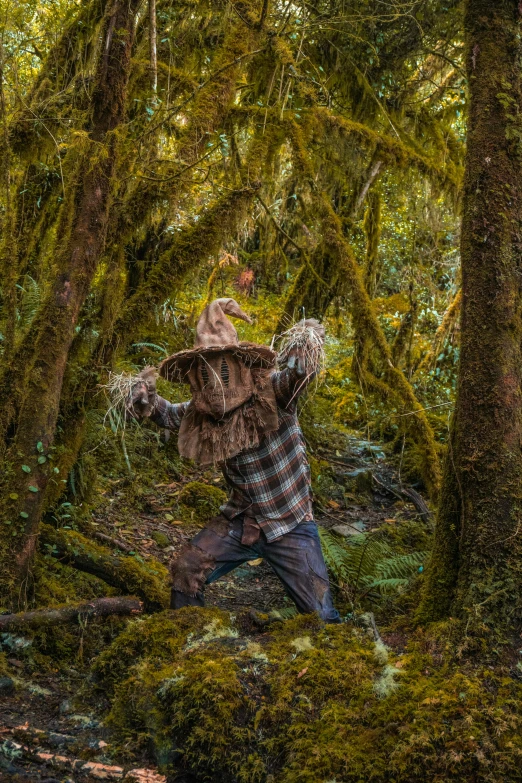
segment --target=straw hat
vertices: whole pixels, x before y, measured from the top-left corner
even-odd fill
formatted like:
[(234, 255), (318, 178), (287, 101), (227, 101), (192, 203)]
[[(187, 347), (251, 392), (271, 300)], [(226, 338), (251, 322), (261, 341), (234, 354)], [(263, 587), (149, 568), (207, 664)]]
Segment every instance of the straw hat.
[(251, 323), (251, 318), (242, 310), (233, 298), (221, 298), (213, 301), (204, 309), (199, 318), (196, 328), (196, 338), (194, 348), (179, 352), (165, 359), (161, 364), (159, 368), (160, 375), (170, 380), (181, 380), (186, 376), (199, 356), (207, 356), (223, 352), (228, 352), (232, 353), (247, 366), (254, 368), (269, 368), (275, 365), (276, 353), (266, 346), (244, 341), (239, 341), (236, 329), (226, 315), (229, 315)]

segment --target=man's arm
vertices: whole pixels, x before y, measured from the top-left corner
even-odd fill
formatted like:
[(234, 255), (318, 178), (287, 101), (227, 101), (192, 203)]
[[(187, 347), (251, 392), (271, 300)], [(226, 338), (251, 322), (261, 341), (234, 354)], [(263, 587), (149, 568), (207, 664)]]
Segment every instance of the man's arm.
[(175, 431), (179, 430), (180, 424), (190, 402), (188, 401), (176, 404), (171, 403), (157, 394), (155, 402), (149, 418), (156, 424), (161, 427), (168, 430)]
[(127, 406), (128, 417), (140, 420), (147, 417), (163, 429), (178, 431), (189, 402), (173, 404), (157, 394), (156, 387), (156, 373), (153, 368), (147, 367), (137, 376), (137, 381), (131, 391)]

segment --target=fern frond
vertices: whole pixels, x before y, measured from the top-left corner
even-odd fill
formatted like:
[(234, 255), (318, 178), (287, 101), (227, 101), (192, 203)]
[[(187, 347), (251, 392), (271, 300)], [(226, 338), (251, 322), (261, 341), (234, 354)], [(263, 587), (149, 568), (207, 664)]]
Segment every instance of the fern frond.
[(413, 552), (406, 554), (401, 554), (390, 557), (378, 563), (376, 571), (380, 578), (385, 579), (394, 579), (392, 578), (406, 579), (410, 578), (418, 569), (422, 565), (426, 558), (426, 552)]
[(426, 558), (426, 552), (396, 553), (388, 542), (379, 537), (379, 532), (361, 534), (353, 536), (346, 540), (320, 528), (319, 533), (325, 561), (334, 580), (339, 584), (345, 584), (353, 593), (354, 601), (358, 594), (362, 596), (373, 590), (383, 595), (391, 594), (405, 587)]
[(166, 356), (168, 355), (167, 349), (163, 346), (158, 345), (153, 343), (145, 342), (132, 343), (132, 348), (138, 348), (136, 349), (144, 348), (148, 348), (156, 351), (161, 353)]
[(24, 328), (30, 325), (36, 314), (40, 305), (42, 292), (40, 284), (29, 275), (25, 274), (22, 285), (17, 286), (21, 292), (20, 303), (18, 313), (19, 324)]

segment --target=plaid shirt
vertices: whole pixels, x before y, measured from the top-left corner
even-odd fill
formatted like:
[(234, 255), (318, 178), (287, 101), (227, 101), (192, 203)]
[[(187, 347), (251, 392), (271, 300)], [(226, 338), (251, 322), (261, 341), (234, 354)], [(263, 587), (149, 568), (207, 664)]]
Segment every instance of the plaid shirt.
[[(271, 375), (278, 407), (279, 425), (277, 431), (265, 435), (259, 447), (246, 450), (221, 464), (223, 475), (231, 490), (228, 502), (219, 510), (229, 519), (245, 514), (255, 519), (265, 534), (267, 541), (276, 540), (293, 529), (300, 523), (313, 519), (310, 469), (306, 454), (305, 443), (297, 418), (297, 398), (307, 385), (292, 372), (287, 369)], [(158, 395), (151, 418), (158, 425), (170, 430), (178, 430), (189, 403), (172, 404)]]

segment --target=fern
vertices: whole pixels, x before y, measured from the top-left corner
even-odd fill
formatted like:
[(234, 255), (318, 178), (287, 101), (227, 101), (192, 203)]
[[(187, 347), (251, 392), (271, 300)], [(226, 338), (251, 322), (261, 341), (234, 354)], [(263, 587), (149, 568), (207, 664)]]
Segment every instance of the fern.
[(16, 285), (21, 293), (20, 302), (18, 310), (18, 321), (20, 327), (25, 328), (30, 325), (36, 314), (40, 305), (42, 292), (40, 284), (29, 275), (25, 274), (22, 285)]
[(347, 541), (321, 528), (319, 530), (322, 548), (326, 563), (336, 583), (347, 592), (354, 604), (370, 593), (378, 593), (383, 596), (397, 593), (406, 586), (422, 564), (426, 556), (424, 552), (396, 553), (388, 542), (379, 537), (379, 533), (366, 533), (354, 536)]
[(140, 342), (132, 344), (132, 348), (139, 349), (144, 348), (148, 348), (155, 351), (159, 352), (167, 356), (169, 351), (163, 346), (157, 345), (153, 343), (145, 342)]

